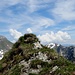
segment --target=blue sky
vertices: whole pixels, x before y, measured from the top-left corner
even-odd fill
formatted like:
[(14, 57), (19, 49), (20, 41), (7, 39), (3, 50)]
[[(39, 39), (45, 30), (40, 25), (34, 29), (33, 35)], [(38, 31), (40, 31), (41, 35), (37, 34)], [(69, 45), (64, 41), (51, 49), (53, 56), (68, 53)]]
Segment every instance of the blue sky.
[(6, 36), (10, 41), (14, 42), (21, 36), (26, 33), (32, 33), (36, 34), (39, 39), (40, 39), (41, 43), (47, 43), (52, 42), (64, 44), (75, 44), (75, 0), (1, 0), (0, 3), (0, 35)]

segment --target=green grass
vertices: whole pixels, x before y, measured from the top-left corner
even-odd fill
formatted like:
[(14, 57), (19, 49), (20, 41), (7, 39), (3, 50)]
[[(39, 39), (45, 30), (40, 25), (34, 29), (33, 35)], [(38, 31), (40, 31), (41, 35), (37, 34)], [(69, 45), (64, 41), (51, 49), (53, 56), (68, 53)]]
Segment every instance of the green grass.
[(45, 67), (50, 67), (48, 63), (49, 62), (45, 62), (41, 60), (37, 59), (36, 60), (32, 60), (30, 65), (32, 66), (30, 67), (35, 69), (38, 68), (37, 65), (41, 65), (42, 69), (43, 67), (47, 68)]

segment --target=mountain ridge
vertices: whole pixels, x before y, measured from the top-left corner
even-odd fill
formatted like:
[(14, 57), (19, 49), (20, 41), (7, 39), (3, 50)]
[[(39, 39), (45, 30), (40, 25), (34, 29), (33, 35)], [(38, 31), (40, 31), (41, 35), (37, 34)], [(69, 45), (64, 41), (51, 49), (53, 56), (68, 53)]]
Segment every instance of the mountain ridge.
[(20, 37), (18, 41), (13, 45), (12, 49), (5, 53), (4, 57), (3, 58), (0, 62), (0, 75), (74, 75), (75, 68), (75, 64), (74, 64), (66, 59), (59, 55), (58, 54), (54, 49), (46, 48), (48, 47), (41, 45), (39, 39), (35, 36), (37, 35), (31, 34), (25, 34), (25, 35)]

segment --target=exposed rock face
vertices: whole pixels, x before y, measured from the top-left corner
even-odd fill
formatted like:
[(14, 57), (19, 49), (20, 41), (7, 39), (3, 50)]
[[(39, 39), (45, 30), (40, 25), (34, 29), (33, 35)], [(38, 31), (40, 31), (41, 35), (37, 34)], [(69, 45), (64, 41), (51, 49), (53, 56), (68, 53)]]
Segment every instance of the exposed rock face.
[(54, 43), (49, 43), (47, 46), (48, 48), (56, 50), (59, 55), (64, 57), (69, 60), (73, 62), (75, 62), (75, 46), (65, 46)]
[[(20, 65), (24, 65), (24, 69), (26, 71), (22, 71), (23, 74), (27, 74), (26, 73), (29, 75), (29, 73), (31, 73), (40, 74), (38, 73), (42, 70), (41, 65), (37, 65), (37, 68), (33, 69), (35, 68), (30, 68), (31, 62), (32, 61), (37, 59), (35, 58), (31, 59), (27, 62), (25, 61), (22, 63), (21, 61)], [(39, 59), (41, 60), (40, 57)], [(25, 63), (26, 64), (24, 64), (24, 63)]]
[(41, 44), (39, 42), (35, 42), (34, 45), (34, 49), (38, 49), (42, 48)]
[(48, 58), (46, 54), (39, 52), (38, 51), (38, 56), (37, 54), (36, 58), (39, 59), (43, 61), (46, 61)]
[(63, 47), (65, 46), (59, 45), (56, 50), (57, 50), (58, 53), (62, 56), (71, 61), (75, 61), (75, 47), (73, 46)]
[(49, 72), (52, 73), (58, 69), (58, 66), (54, 66), (52, 69), (53, 70)]
[(26, 60), (22, 60), (19, 64), (19, 65), (23, 65), (24, 66), (21, 70), (21, 75), (28, 75), (29, 74), (29, 70), (30, 66), (28, 65), (30, 65), (29, 62), (24, 61)]
[[(29, 75), (27, 74), (32, 73), (38, 74), (42, 69), (41, 65), (38, 65), (37, 63), (37, 68), (33, 69), (35, 68), (30, 68), (31, 66), (31, 62), (37, 59), (43, 61), (43, 62), (47, 62), (50, 63), (51, 62), (51, 58), (50, 60), (48, 60), (48, 56), (47, 55), (40, 52), (38, 52), (37, 55), (34, 53), (34, 56), (33, 56), (27, 61), (24, 60), (19, 63), (19, 65), (23, 65), (24, 67), (22, 71), (22, 75), (23, 74)], [(23, 70), (24, 70), (24, 71), (23, 72)]]

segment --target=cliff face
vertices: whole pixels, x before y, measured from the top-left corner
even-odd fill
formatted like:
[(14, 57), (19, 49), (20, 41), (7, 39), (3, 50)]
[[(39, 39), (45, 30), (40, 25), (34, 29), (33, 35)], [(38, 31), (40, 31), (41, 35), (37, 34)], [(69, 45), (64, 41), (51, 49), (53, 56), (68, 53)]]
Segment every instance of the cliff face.
[(24, 36), (20, 37), (18, 41), (14, 44), (11, 50), (10, 50), (6, 53), (5, 54), (3, 58), (0, 62), (0, 75), (73, 75), (75, 70), (75, 65), (73, 64), (69, 61), (62, 57), (57, 54), (55, 50), (48, 48), (40, 44), (40, 43), (37, 37), (35, 36), (37, 35), (31, 34), (25, 34)]
[(73, 62), (75, 62), (75, 46), (64, 46), (59, 44), (53, 43), (51, 43), (47, 45), (48, 48), (56, 50), (59, 55), (62, 56), (67, 59)]

